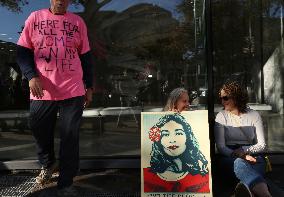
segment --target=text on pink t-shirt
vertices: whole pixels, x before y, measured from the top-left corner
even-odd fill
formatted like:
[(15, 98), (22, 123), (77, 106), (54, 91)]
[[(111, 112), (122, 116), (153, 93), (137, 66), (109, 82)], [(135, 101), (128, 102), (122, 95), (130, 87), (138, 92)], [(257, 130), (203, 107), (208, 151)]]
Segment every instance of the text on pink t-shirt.
[[(61, 100), (73, 97), (85, 95), (85, 90), (83, 80), (83, 73), (80, 60), (79, 55), (87, 52), (90, 50), (86, 26), (81, 17), (72, 13), (68, 12), (63, 15), (53, 15), (47, 8), (34, 12), (29, 16), (25, 23), (25, 25), (17, 44), (30, 49), (34, 51), (34, 59), (36, 67), (36, 70), (39, 76), (43, 86), (44, 96), (41, 100)], [(31, 95), (30, 95), (30, 99), (39, 100)]]

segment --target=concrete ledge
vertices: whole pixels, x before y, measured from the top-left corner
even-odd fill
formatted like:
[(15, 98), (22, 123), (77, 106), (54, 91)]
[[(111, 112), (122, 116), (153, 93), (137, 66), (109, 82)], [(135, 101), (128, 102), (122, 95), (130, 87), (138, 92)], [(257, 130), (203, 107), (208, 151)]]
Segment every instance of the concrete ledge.
[(136, 107), (106, 107), (108, 108), (103, 108), (100, 112), (101, 115), (104, 116), (110, 116), (127, 115), (140, 114), (142, 110)]
[(150, 108), (146, 109), (148, 108), (144, 109), (144, 112), (162, 112), (163, 110), (163, 108), (161, 107), (159, 108)]
[(27, 118), (29, 115), (29, 111), (24, 111), (21, 110), (17, 111), (4, 111), (0, 113), (0, 119), (12, 119), (23, 118)]
[(83, 117), (93, 117), (101, 115), (100, 112), (103, 108), (94, 108), (90, 109), (85, 109), (83, 112)]
[[(270, 105), (265, 104), (253, 103), (248, 103), (249, 108), (257, 111), (270, 111), (272, 110), (272, 106)], [(216, 113), (220, 112), (223, 108), (224, 107), (220, 104), (214, 104), (214, 112)]]
[[(131, 168), (140, 168), (141, 166), (140, 162), (141, 164), (140, 155), (139, 157), (131, 156), (111, 156), (107, 157), (98, 157), (90, 159), (81, 159), (80, 162), (80, 169), (104, 169), (119, 168), (123, 169), (124, 168), (128, 169)], [(41, 168), (37, 160), (15, 160), (11, 161), (0, 161), (0, 170), (37, 170)]]
[(248, 106), (252, 109), (258, 111), (270, 111), (272, 110), (272, 106), (270, 105), (265, 104), (253, 103), (248, 103)]
[(0, 170), (22, 170), (26, 169), (27, 170), (39, 169), (42, 167), (39, 165), (37, 160), (14, 160), (12, 161), (1, 161), (0, 164)]

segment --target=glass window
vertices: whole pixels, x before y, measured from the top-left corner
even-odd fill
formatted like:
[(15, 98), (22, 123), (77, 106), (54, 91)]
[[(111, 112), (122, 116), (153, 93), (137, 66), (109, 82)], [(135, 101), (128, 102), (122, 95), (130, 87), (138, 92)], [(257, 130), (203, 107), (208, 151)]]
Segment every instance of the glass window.
[[(190, 93), (192, 107), (196, 109), (203, 109), (207, 107), (207, 80), (204, 49), (205, 39), (204, 0), (196, 1), (175, 0), (171, 1), (153, 0), (125, 0), (122, 4), (120, 0), (105, 1), (88, 0), (85, 4), (76, 4), (71, 6), (70, 10), (80, 15), (86, 21), (95, 69), (96, 82), (93, 103), (85, 111), (80, 133), (80, 151), (81, 157), (125, 155), (140, 155), (140, 112), (145, 111), (161, 111), (170, 91), (177, 87), (185, 87)], [(1, 143), (4, 151), (0, 152), (0, 159), (18, 159), (35, 158), (35, 150), (32, 137), (27, 125), (27, 119), (29, 104), (29, 91), (27, 82), (19, 70), (15, 56), (15, 45), (17, 41), (25, 20), (31, 11), (50, 6), (49, 2), (31, 1), (27, 4), (22, 5), (20, 0), (19, 4), (1, 4), (1, 26), (7, 28), (1, 28), (0, 37), (1, 46), (0, 53), (1, 57), (0, 62), (1, 88), (0, 104), (1, 120), (1, 135), (6, 144)], [(59, 140), (57, 128), (55, 139), (56, 150), (58, 150)]]
[(214, 54), (214, 65), (215, 101), (215, 111), (218, 112), (221, 108), (217, 93), (221, 85), (228, 80), (236, 80), (242, 83), (246, 87), (249, 94), (249, 107), (260, 112), (264, 123), (267, 146), (269, 152), (284, 152), (283, 139), (283, 122), (283, 88), (284, 84), (283, 61), (283, 3), (277, 0), (263, 1), (250, 0), (248, 1), (214, 1), (212, 8), (212, 18)]

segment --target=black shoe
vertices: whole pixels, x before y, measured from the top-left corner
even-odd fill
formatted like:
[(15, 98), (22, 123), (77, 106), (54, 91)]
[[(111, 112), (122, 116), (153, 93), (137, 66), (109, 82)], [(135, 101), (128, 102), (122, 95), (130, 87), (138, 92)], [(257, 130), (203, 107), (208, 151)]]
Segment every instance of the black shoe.
[(238, 183), (236, 187), (235, 188), (235, 197), (253, 197), (253, 196), (250, 190), (246, 185), (242, 183)]

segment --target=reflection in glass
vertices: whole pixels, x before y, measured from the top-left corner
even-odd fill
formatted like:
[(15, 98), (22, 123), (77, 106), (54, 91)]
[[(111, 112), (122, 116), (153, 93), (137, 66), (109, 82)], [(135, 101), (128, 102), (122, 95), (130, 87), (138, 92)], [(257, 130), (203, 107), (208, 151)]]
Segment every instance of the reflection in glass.
[[(77, 13), (86, 21), (95, 67), (96, 84), (93, 102), (89, 109), (85, 109), (81, 130), (81, 156), (108, 155), (140, 155), (140, 111), (160, 111), (164, 105), (170, 91), (177, 87), (184, 87), (190, 92), (192, 104), (196, 107), (206, 107), (207, 87), (204, 53), (204, 0), (193, 1), (179, 0), (168, 1), (154, 0), (126, 0), (122, 3), (118, 0), (96, 0), (80, 1), (74, 0), (69, 10)], [(10, 144), (30, 144), (25, 150), (25, 154), (8, 154), (0, 151), (0, 158), (14, 155), (17, 158), (34, 158), (34, 148), (27, 121), (29, 105), (29, 92), (28, 83), (20, 72), (15, 59), (15, 47), (26, 18), (32, 11), (48, 7), (49, 1), (10, 1), (0, 5), (0, 15), (2, 19), (9, 18), (9, 20), (1, 20), (0, 25), (7, 28), (1, 28), (0, 37), (0, 106), (1, 114), (5, 117), (9, 114), (10, 119), (1, 119), (1, 135), (17, 135), (17, 131), (25, 135), (22, 141), (17, 141), (13, 138), (7, 138)], [(11, 153), (18, 153), (18, 149), (11, 149)], [(58, 132), (54, 143), (58, 144)]]
[[(283, 3), (277, 0), (259, 1), (250, 0), (248, 1), (233, 1), (227, 2), (217, 1), (213, 3), (212, 17), (214, 54), (214, 91), (216, 96), (220, 87), (225, 81), (236, 80), (246, 87), (249, 94), (249, 106), (253, 109), (257, 110), (261, 113), (263, 118), (266, 136), (266, 141), (268, 145), (268, 151), (284, 151), (284, 146), (280, 142), (284, 140), (283, 129), (283, 107), (284, 103), (283, 99), (284, 85), (283, 60)], [(218, 111), (219, 106), (217, 104), (214, 111)], [(215, 97), (215, 103), (218, 103), (218, 96)]]
[[(200, 85), (205, 86), (205, 72), (203, 54), (203, 47), (202, 2), (196, 3), (188, 3), (180, 1), (129, 1), (129, 4), (118, 4), (118, 1), (112, 1), (102, 7), (102, 9), (94, 11), (92, 6), (85, 7), (85, 11), (82, 15), (93, 12), (92, 16), (88, 15), (87, 23), (89, 30), (90, 37), (94, 50), (96, 64), (97, 86), (96, 99), (93, 106), (115, 106), (119, 105), (122, 96), (125, 101), (125, 105), (144, 106), (151, 105), (162, 106), (169, 92), (174, 88), (180, 86), (184, 86), (188, 89), (198, 89)], [(194, 6), (196, 6), (195, 15), (193, 11)], [(196, 22), (192, 19), (196, 17)]]

